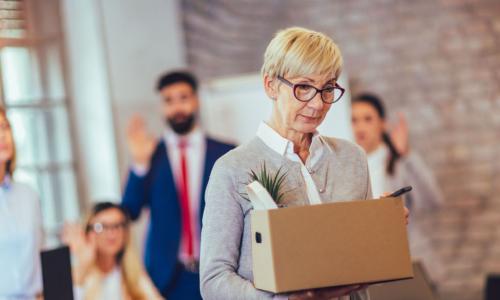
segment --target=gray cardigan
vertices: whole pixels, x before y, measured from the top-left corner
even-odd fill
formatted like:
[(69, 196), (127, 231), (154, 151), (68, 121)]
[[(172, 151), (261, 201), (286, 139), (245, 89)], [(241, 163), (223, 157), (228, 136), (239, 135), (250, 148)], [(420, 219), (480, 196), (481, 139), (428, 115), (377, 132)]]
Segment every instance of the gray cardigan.
[[(269, 170), (274, 173), (281, 167), (288, 173), (282, 189), (285, 193), (284, 203), (289, 206), (308, 205), (306, 186), (300, 170), (300, 163), (292, 161), (272, 150), (260, 138), (255, 137), (251, 141), (236, 148), (219, 159), (215, 164), (210, 177), (205, 196), (206, 205), (203, 218), (200, 270), (201, 292), (204, 299), (220, 300), (225, 299), (272, 299), (274, 294), (256, 289), (253, 285), (250, 213), (252, 206), (244, 197), (246, 184), (250, 182), (249, 170), (258, 171), (264, 161)], [(355, 200), (371, 198), (371, 189), (366, 158), (362, 149), (346, 140), (324, 137), (332, 151), (323, 151), (322, 163), (318, 164), (311, 174), (320, 194), (321, 201), (328, 202)], [(364, 290), (351, 294), (351, 299), (369, 299), (368, 292)]]

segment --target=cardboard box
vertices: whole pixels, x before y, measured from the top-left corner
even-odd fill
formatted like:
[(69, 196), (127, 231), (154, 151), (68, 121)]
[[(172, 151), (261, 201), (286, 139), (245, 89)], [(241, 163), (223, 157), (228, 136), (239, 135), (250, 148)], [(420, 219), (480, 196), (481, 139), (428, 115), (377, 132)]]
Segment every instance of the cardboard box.
[(351, 284), (380, 282), (412, 278), (413, 274), (403, 210), (403, 201), (399, 198), (382, 198), (384, 199), (341, 202), (317, 205), (265, 210), (255, 210), (251, 212), (253, 269), (254, 283), (256, 288), (276, 293)]

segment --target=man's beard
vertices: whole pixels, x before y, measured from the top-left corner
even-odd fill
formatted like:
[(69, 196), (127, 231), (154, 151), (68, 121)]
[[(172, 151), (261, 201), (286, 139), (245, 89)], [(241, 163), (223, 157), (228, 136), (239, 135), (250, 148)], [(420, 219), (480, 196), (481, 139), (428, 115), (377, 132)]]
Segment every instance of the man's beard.
[(167, 124), (171, 127), (174, 132), (180, 135), (184, 135), (190, 132), (193, 127), (194, 127), (196, 118), (196, 115), (197, 114), (193, 113), (189, 115), (179, 114), (177, 114), (172, 117), (166, 119)]

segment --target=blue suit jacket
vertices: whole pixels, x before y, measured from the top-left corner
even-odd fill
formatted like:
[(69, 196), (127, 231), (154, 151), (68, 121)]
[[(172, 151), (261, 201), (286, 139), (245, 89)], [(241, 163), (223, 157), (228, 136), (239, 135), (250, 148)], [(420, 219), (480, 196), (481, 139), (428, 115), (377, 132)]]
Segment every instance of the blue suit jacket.
[[(181, 218), (179, 201), (175, 183), (168, 157), (165, 142), (161, 141), (157, 146), (152, 156), (149, 172), (141, 178), (130, 171), (121, 205), (130, 213), (132, 220), (138, 219), (143, 206), (150, 206), (150, 221), (147, 235), (145, 251), (145, 266), (155, 285), (160, 291), (164, 291), (171, 283), (177, 265), (181, 234)], [(216, 160), (234, 147), (233, 145), (225, 144), (206, 137), (206, 153), (200, 205), (200, 225), (205, 204), (204, 195), (210, 173)]]

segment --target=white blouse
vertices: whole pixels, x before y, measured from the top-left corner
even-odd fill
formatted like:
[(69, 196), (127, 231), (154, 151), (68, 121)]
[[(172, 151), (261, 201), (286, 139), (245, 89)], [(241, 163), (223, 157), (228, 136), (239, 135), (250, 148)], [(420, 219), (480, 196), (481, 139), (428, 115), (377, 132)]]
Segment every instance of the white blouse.
[(309, 156), (304, 164), (298, 155), (294, 151), (294, 143), (283, 137), (267, 124), (263, 121), (259, 127), (256, 135), (269, 147), (281, 155), (293, 161), (300, 163), (302, 176), (306, 184), (306, 190), (310, 204), (321, 204), (321, 199), (317, 188), (312, 178), (310, 170), (314, 169), (314, 166), (320, 162), (323, 151), (331, 151), (328, 145), (317, 132), (313, 136), (309, 151)]
[(388, 186), (388, 175), (386, 170), (389, 157), (389, 150), (385, 145), (381, 145), (374, 151), (368, 154), (367, 153), (367, 158), (369, 169), (372, 191), (374, 198), (380, 198), (384, 192), (392, 192)]
[[(301, 173), (305, 181), (308, 198), (310, 204), (315, 205), (322, 203), (319, 193), (309, 170), (312, 170), (316, 164), (321, 163), (320, 159), (322, 156), (323, 151), (332, 151), (327, 143), (321, 137), (317, 131), (313, 136), (309, 150), (309, 155), (304, 164), (298, 155), (294, 151), (294, 143), (283, 137), (267, 124), (263, 121), (259, 127), (256, 135), (269, 147), (278, 153), (295, 162), (299, 162), (301, 166)], [(278, 295), (274, 295), (274, 299), (279, 300), (289, 298), (285, 295)], [(341, 297), (334, 298), (331, 300), (348, 300), (350, 296), (343, 296)]]
[(0, 189), (0, 300), (23, 300), (34, 299), (38, 293), (42, 291), (40, 256), (43, 238), (42, 222), (39, 201), (35, 192), (25, 185), (15, 182), (11, 182), (7, 177)]
[[(122, 278), (120, 268), (116, 267), (116, 268), (112, 270), (109, 274), (104, 275), (100, 280), (100, 285), (101, 289), (100, 292), (99, 299), (110, 299), (108, 300), (117, 299), (125, 299), (122, 289)], [(79, 287), (75, 287), (74, 292), (75, 290), (75, 296), (74, 294), (76, 300), (81, 300), (85, 299), (85, 288)]]
[[(74, 286), (74, 296), (75, 300), (82, 300), (86, 299), (99, 300), (130, 300), (130, 297), (125, 289), (125, 284), (123, 280), (121, 268), (117, 265), (111, 272), (104, 274), (99, 271), (95, 268), (91, 269), (87, 275), (84, 282), (81, 286)], [(141, 273), (138, 279), (138, 285), (148, 300), (161, 300), (163, 299), (148, 276), (144, 271), (140, 271)]]

